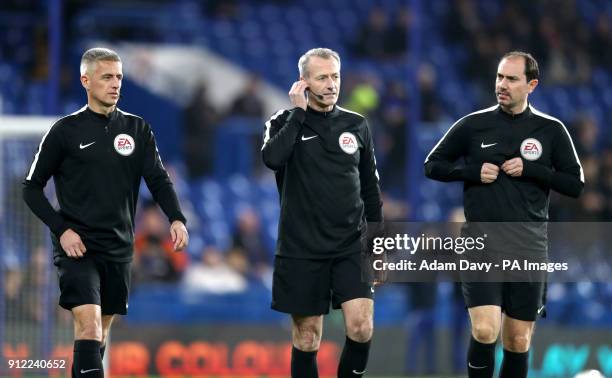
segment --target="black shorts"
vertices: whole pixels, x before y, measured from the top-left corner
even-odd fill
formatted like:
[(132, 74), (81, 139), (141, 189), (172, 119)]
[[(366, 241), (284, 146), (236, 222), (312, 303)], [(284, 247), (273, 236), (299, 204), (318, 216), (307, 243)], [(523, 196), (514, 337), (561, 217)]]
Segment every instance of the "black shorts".
[(130, 283), (130, 262), (117, 262), (106, 260), (98, 256), (94, 252), (88, 251), (83, 258), (78, 259), (63, 257), (56, 259), (55, 264), (58, 270), (60, 293), (59, 305), (68, 310), (80, 305), (89, 304), (101, 305), (101, 314), (106, 315), (120, 314), (124, 316), (127, 312)]
[(302, 316), (315, 316), (329, 313), (330, 300), (334, 309), (339, 309), (344, 302), (358, 298), (373, 298), (373, 287), (369, 284), (361, 281), (361, 268), (360, 253), (328, 259), (299, 259), (280, 256), (275, 256), (271, 308), (281, 312)]
[(545, 307), (547, 286), (546, 282), (462, 282), (462, 291), (467, 308), (486, 305), (493, 305), (500, 306), (505, 314), (512, 318), (527, 321), (535, 321), (539, 316), (546, 317)]

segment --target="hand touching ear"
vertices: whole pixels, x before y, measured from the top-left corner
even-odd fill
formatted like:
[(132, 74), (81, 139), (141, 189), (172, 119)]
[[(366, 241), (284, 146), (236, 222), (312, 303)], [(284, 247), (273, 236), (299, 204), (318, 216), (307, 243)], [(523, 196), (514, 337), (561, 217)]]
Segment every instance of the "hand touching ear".
[(308, 84), (303, 79), (298, 81), (294, 82), (288, 94), (291, 102), (295, 107), (299, 107), (306, 111), (307, 105), (307, 98), (305, 94), (306, 89), (308, 88)]

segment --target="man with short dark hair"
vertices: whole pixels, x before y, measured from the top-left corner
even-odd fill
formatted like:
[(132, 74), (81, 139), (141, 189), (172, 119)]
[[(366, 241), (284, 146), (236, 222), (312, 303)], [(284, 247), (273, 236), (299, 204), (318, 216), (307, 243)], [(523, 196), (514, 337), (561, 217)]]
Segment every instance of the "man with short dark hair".
[[(60, 306), (73, 313), (75, 335), (72, 377), (104, 378), (102, 363), (106, 340), (115, 314), (127, 314), (130, 279), (130, 264), (133, 254), (134, 232), (134, 219), (141, 178), (145, 179), (148, 188), (171, 222), (170, 231), (175, 250), (182, 250), (188, 245), (188, 233), (175, 191), (159, 155), (151, 126), (140, 117), (124, 112), (117, 107), (123, 77), (121, 60), (115, 51), (103, 48), (92, 48), (83, 53), (80, 69), (80, 80), (87, 93), (87, 105), (78, 111), (58, 120), (43, 137), (24, 183), (23, 196), (30, 209), (50, 228), (54, 251), (54, 262), (58, 269), (60, 292)], [(52, 176), (54, 180), (59, 206), (57, 211), (53, 208), (42, 190)]]
[(281, 205), (281, 210), (274, 268), (272, 309), (290, 314), (292, 318), (292, 348), (291, 377), (318, 378), (316, 356), (321, 340), (323, 315), (328, 313), (331, 300), (333, 308), (343, 310), (347, 337), (338, 368), (338, 377), (360, 377), (365, 373), (373, 329), (373, 287), (361, 281), (360, 255), (361, 244), (368, 222), (382, 222), (382, 206), (371, 133), (364, 116), (336, 106), (340, 88), (340, 56), (330, 49), (318, 48), (307, 51), (299, 60), (298, 66), (300, 77), (292, 86), (288, 96), (295, 108), (276, 112), (266, 124), (262, 152), (264, 163), (275, 172)]
[[(427, 156), (425, 163), (425, 173), (427, 177), (441, 181), (464, 181), (464, 213), (468, 222), (546, 222), (548, 218), (549, 193), (551, 189), (568, 196), (578, 197), (584, 185), (584, 174), (569, 134), (562, 122), (537, 110), (528, 103), (528, 95), (537, 88), (539, 72), (536, 60), (529, 53), (514, 51), (503, 56), (498, 66), (495, 90), (497, 105), (467, 115), (456, 122)], [(500, 378), (527, 378), (529, 348), (536, 318), (544, 314), (546, 282), (462, 282), (464, 299), (468, 308), (472, 329), (467, 361), (469, 378), (489, 378), (493, 376), (495, 344), (501, 330), (504, 353)], [(547, 256), (546, 234), (545, 230), (536, 236), (537, 242), (532, 252), (538, 256)], [(464, 165), (455, 163), (459, 158), (464, 158)]]

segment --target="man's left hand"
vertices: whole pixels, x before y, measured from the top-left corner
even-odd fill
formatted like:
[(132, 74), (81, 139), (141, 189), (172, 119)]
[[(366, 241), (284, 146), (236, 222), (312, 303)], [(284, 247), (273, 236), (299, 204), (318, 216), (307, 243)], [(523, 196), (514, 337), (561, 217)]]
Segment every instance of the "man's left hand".
[(180, 251), (187, 247), (189, 241), (189, 237), (188, 232), (185, 225), (180, 221), (173, 221), (170, 227), (170, 231), (175, 251)]
[(521, 177), (523, 172), (523, 163), (522, 158), (518, 157), (505, 161), (502, 165), (501, 168), (507, 175), (514, 177)]

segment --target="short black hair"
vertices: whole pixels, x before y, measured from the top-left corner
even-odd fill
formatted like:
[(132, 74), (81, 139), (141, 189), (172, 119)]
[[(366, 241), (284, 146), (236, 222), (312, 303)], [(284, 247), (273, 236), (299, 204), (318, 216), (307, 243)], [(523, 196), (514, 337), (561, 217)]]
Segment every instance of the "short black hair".
[(539, 71), (538, 64), (535, 58), (529, 53), (521, 51), (512, 51), (507, 53), (502, 57), (500, 61), (507, 58), (516, 57), (523, 57), (525, 64), (525, 70), (524, 72), (526, 76), (527, 82), (539, 78)]

